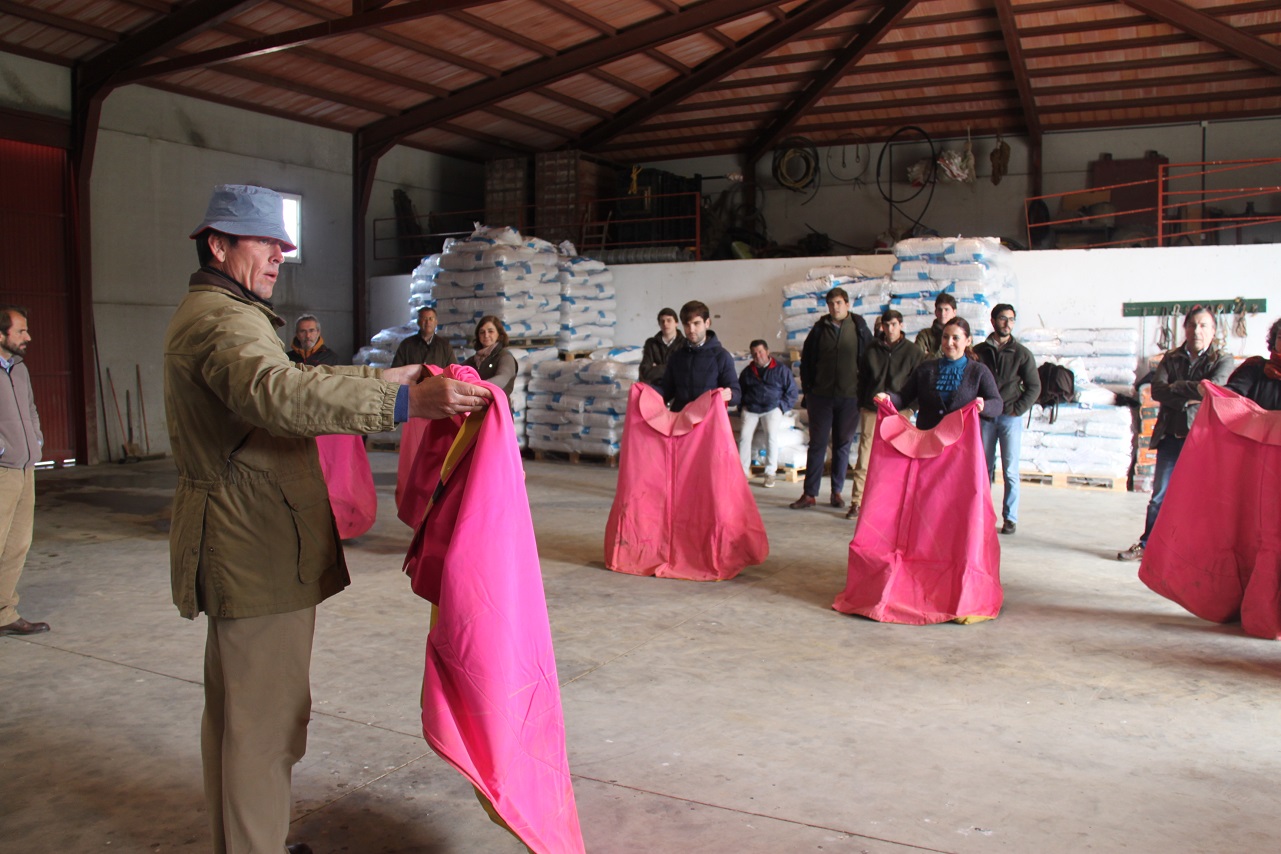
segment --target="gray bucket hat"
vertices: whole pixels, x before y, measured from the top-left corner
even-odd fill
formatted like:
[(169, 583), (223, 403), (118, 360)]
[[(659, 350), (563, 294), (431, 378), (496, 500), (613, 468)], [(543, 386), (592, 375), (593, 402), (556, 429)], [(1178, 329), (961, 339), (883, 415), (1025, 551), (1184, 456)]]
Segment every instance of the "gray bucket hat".
[(284, 227), (282, 196), (272, 190), (258, 186), (225, 184), (214, 187), (204, 220), (190, 235), (193, 240), (203, 232), (210, 229), (230, 235), (274, 238), (286, 246), (285, 252), (297, 249), (290, 239)]

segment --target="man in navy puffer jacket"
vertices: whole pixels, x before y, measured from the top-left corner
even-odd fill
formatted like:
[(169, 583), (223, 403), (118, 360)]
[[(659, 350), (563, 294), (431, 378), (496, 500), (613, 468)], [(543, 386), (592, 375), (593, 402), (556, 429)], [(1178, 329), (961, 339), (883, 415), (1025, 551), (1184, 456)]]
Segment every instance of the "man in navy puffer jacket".
[(739, 401), (740, 389), (732, 357), (721, 345), (715, 334), (710, 328), (710, 312), (706, 304), (699, 301), (689, 301), (680, 309), (680, 316), (685, 336), (684, 343), (673, 350), (669, 357), (659, 389), (672, 411), (679, 411), (692, 401), (711, 389), (719, 387), (727, 406), (734, 406)]
[(767, 447), (763, 487), (774, 487), (779, 453), (779, 439), (785, 427), (785, 415), (794, 408), (799, 394), (789, 366), (782, 365), (770, 356), (767, 341), (757, 339), (751, 343), (750, 348), (753, 361), (740, 373), (739, 382), (742, 390), (740, 438), (739, 442), (740, 458), (746, 475), (750, 478), (750, 462), (753, 437), (758, 423), (764, 421)]

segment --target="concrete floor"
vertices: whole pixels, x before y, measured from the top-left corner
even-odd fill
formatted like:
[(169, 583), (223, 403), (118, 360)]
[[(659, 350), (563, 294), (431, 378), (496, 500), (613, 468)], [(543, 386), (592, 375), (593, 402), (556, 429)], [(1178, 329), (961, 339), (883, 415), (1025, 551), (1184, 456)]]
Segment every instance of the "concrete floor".
[[(1113, 554), (1136, 539), (1146, 499), (1140, 495), (1024, 487), (1020, 534), (1002, 538), (1005, 609), (999, 620), (974, 626), (895, 627), (838, 614), (829, 605), (843, 585), (850, 526), (836, 510), (789, 511), (800, 485), (755, 490), (771, 538), (772, 556), (731, 582), (708, 584), (620, 576), (603, 570), (601, 541), (617, 473), (599, 466), (529, 462), (527, 470), (562, 684), (571, 766), (587, 849), (595, 854), (859, 852), (1264, 852), (1281, 845), (1273, 788), (1281, 769), (1281, 645), (1244, 637), (1237, 627), (1206, 624), (1146, 590)], [(9, 852), (207, 852), (198, 749), (204, 622), (180, 619), (169, 600), (166, 530), (174, 477), (169, 462), (43, 472), (38, 479), (37, 531), (21, 589), (24, 616), (51, 621), (53, 632), (30, 639), (0, 638), (0, 744), (0, 847)], [(373, 454), (381, 501), (377, 526), (348, 549), (354, 586), (320, 608), (312, 676), (315, 705), (308, 754), (294, 773), (294, 834), (320, 853), (520, 852), (525, 849), (487, 821), (464, 780), (426, 748), (416, 709), (428, 605), (412, 596), (398, 568), (411, 533), (393, 517), (394, 454)]]

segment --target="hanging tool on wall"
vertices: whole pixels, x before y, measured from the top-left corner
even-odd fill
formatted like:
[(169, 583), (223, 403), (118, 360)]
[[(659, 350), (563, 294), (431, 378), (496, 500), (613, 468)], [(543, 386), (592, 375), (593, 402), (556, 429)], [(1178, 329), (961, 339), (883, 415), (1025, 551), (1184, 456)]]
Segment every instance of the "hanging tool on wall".
[(141, 426), (145, 450), (150, 455), (149, 433), (145, 411), (145, 404), (143, 396), (142, 379), (140, 365), (136, 364), (136, 377), (137, 391), (140, 413)]

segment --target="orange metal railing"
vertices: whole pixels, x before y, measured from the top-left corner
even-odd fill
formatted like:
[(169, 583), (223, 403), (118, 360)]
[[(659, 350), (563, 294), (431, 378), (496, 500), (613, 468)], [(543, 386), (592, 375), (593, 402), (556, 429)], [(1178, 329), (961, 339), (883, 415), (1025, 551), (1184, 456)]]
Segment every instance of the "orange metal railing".
[[(1240, 160), (1157, 164), (1157, 177), (1149, 180), (1120, 183), (1069, 192), (1032, 197), (1025, 200), (1025, 223), (1030, 248), (1090, 248), (1219, 244), (1225, 232), (1231, 232), (1237, 244), (1249, 237), (1262, 242), (1281, 242), (1281, 231), (1267, 232), (1258, 227), (1281, 223), (1281, 157)], [(1147, 203), (1111, 204), (1111, 200), (1120, 197), (1150, 199)], [(1227, 211), (1225, 204), (1241, 204), (1240, 212)], [(1075, 205), (1076, 201), (1094, 202), (1086, 206)]]

